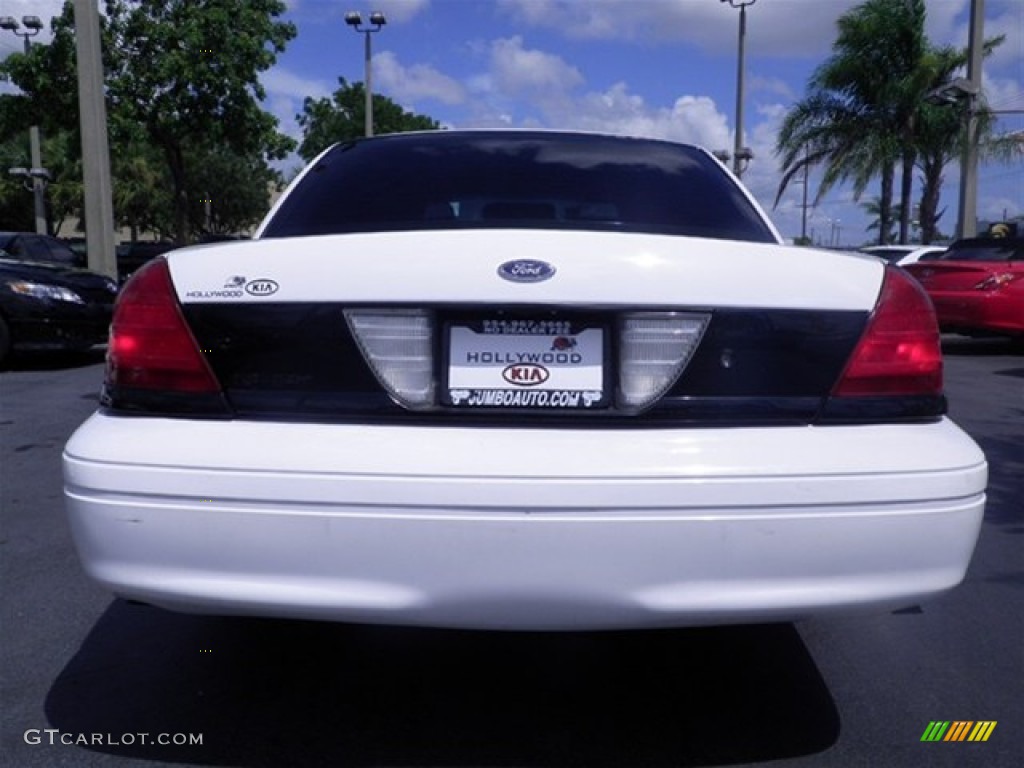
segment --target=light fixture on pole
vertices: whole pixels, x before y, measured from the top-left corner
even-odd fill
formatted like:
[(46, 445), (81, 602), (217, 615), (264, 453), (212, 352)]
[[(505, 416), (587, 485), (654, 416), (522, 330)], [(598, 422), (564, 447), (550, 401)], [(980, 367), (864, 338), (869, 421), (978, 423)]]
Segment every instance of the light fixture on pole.
[[(0, 17), (0, 28), (12, 32), (16, 35), (23, 38), (25, 56), (29, 55), (31, 48), (30, 38), (38, 34), (44, 27), (40, 17), (32, 15), (22, 16), (21, 24), (13, 16), (6, 16)], [(45, 196), (45, 180), (40, 174), (31, 174), (34, 207), (35, 229), (38, 234), (47, 234), (48, 229), (46, 219)], [(40, 131), (38, 125), (32, 125), (29, 130), (30, 138), (30, 158), (33, 171), (42, 170)], [(25, 31), (20, 31), (21, 25), (25, 26)]]
[(748, 148), (743, 146), (743, 123), (745, 52), (746, 22), (746, 7), (754, 4), (757, 0), (721, 0), (721, 2), (728, 2), (730, 6), (740, 9), (738, 40), (737, 86), (736, 91), (736, 120), (735, 141), (733, 155), (733, 171), (737, 177), (741, 177), (754, 153)]
[(950, 82), (931, 91), (925, 97), (926, 101), (937, 106), (962, 107), (965, 136), (964, 152), (961, 164), (961, 178), (958, 216), (956, 234), (957, 239), (974, 236), (976, 232), (977, 158), (977, 111), (976, 104), (980, 94), (980, 88), (969, 79), (957, 78)]
[(371, 70), (371, 34), (377, 32), (387, 23), (385, 14), (376, 10), (369, 15), (369, 24), (364, 27), (362, 17), (359, 12), (348, 12), (345, 16), (345, 23), (358, 33), (363, 33), (365, 38), (364, 56), (365, 72), (365, 137), (373, 136), (373, 112)]
[(51, 175), (48, 169), (35, 167), (33, 168), (17, 167), (13, 167), (8, 170), (10, 176), (22, 179), (26, 189), (33, 192), (33, 184), (35, 180), (39, 180), (45, 185), (51, 181)]

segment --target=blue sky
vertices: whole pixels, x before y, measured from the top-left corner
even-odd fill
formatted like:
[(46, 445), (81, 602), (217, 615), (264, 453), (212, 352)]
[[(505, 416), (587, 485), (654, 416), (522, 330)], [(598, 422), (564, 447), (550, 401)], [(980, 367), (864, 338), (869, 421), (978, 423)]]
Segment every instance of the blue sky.
[[(297, 24), (299, 35), (262, 79), (268, 93), (265, 106), (280, 118), (283, 131), (299, 135), (294, 118), (306, 96), (327, 96), (337, 87), (337, 77), (363, 81), (363, 39), (343, 23), (345, 11), (384, 11), (389, 22), (373, 39), (374, 89), (409, 109), (428, 115), (453, 128), (510, 126), (592, 130), (653, 136), (697, 143), (712, 149), (732, 149), (734, 136), (738, 11), (720, 0), (338, 0), (288, 0), (287, 18)], [(801, 188), (794, 185), (777, 208), (770, 210), (780, 176), (772, 148), (778, 126), (787, 109), (802, 96), (810, 73), (830, 54), (837, 19), (860, 0), (758, 0), (747, 9), (748, 21), (744, 142), (755, 154), (744, 179), (786, 237), (800, 234)], [(1024, 110), (1024, 0), (985, 0), (985, 36), (1006, 34), (1006, 42), (984, 64), (984, 83), (991, 107), (998, 110)], [(809, 215), (809, 227), (818, 239), (856, 245), (868, 241), (867, 218), (846, 189), (834, 189)], [(1024, 164), (981, 166), (978, 216), (988, 219), (1024, 214)], [(967, 46), (969, 0), (927, 0), (929, 37), (934, 43)], [(959, 172), (948, 167), (942, 228), (951, 232), (955, 225)], [(0, 3), (1, 14), (52, 13), (58, 0), (10, 0)], [(1024, 130), (1024, 115), (1002, 115), (998, 131)], [(0, 56), (13, 49), (18, 41), (5, 34), (0, 43)]]

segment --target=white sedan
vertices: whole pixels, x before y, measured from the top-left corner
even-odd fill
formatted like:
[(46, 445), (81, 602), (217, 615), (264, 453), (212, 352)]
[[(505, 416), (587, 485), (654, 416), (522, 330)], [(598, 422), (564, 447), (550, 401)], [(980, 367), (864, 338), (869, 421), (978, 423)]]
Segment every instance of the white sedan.
[(947, 250), (948, 246), (925, 245), (915, 244), (905, 245), (892, 244), (863, 247), (860, 251), (877, 257), (898, 266), (905, 266), (923, 261), (936, 259)]
[(789, 620), (835, 610), (881, 610), (914, 604), (957, 586), (968, 567), (983, 515), (987, 466), (976, 444), (946, 417), (938, 330), (929, 300), (910, 276), (877, 260), (787, 246), (747, 191), (707, 151), (667, 142), (570, 133), (453, 131), (385, 136), (336, 145), (311, 163), (270, 213), (253, 241), (174, 251), (141, 270), (123, 289), (113, 322), (102, 406), (69, 440), (64, 455), (67, 505), (76, 545), (87, 574), (117, 595), (183, 611), (373, 623), (523, 630), (609, 629)]

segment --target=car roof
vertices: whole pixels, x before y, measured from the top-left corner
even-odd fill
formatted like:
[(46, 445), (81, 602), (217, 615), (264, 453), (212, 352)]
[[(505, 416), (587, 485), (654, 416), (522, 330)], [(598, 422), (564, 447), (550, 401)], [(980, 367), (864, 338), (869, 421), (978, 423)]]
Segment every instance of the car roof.
[(337, 142), (337, 144), (348, 145), (360, 142), (372, 142), (397, 140), (401, 141), (422, 139), (433, 140), (448, 140), (452, 138), (482, 138), (491, 137), (505, 139), (520, 139), (526, 141), (543, 138), (553, 139), (561, 137), (580, 140), (610, 140), (626, 142), (634, 142), (692, 148), (711, 155), (705, 147), (696, 143), (646, 136), (615, 133), (592, 130), (575, 130), (532, 128), (501, 128), (444, 129), (434, 129), (378, 134), (368, 137), (359, 137), (346, 141)]
[[(957, 254), (976, 252), (1013, 252), (1013, 260), (1024, 258), (1024, 237), (983, 237), (961, 239), (951, 244), (943, 258), (950, 261), (956, 261)], [(993, 260), (997, 261), (1006, 260), (1006, 257), (989, 259), (973, 256), (966, 259), (978, 261)]]

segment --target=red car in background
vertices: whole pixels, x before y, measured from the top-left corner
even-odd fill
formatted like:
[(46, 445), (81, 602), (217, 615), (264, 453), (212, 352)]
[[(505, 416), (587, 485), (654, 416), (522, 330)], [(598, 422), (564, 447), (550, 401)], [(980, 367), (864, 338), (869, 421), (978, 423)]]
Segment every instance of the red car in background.
[(1004, 335), (1024, 339), (1024, 237), (982, 237), (956, 241), (938, 258), (905, 266), (906, 271), (918, 279), (932, 299), (942, 330), (969, 335)]

